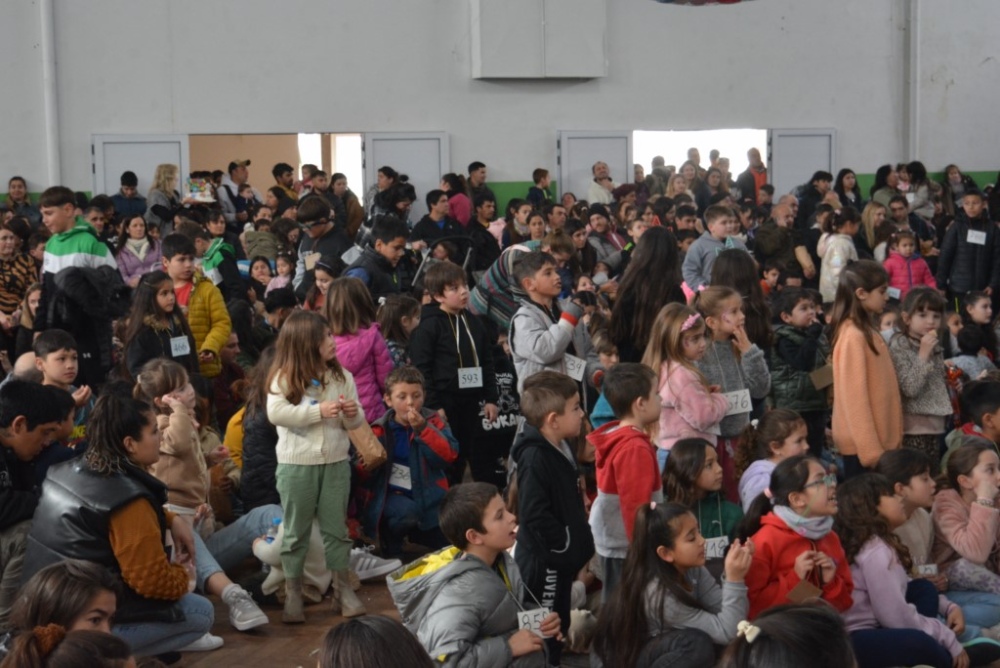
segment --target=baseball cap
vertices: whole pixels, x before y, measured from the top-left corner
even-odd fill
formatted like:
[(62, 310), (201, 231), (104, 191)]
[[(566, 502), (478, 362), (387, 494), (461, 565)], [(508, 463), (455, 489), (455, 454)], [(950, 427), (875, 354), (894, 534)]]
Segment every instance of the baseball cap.
[(251, 162), (248, 158), (244, 160), (236, 160), (229, 163), (228, 167), (228, 171), (230, 173), (239, 167), (245, 167), (250, 166)]

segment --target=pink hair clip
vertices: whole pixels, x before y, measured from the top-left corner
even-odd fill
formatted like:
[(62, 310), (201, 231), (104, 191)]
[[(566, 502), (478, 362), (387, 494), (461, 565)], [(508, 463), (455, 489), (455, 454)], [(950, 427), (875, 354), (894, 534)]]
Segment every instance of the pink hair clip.
[(764, 489), (763, 493), (767, 499), (773, 499), (773, 494), (769, 487)]
[(655, 510), (657, 504), (655, 501), (651, 501), (650, 504), (650, 508), (651, 510)]
[(686, 319), (682, 326), (681, 332), (684, 332), (692, 328), (697, 324), (701, 317), (698, 313), (693, 314)]

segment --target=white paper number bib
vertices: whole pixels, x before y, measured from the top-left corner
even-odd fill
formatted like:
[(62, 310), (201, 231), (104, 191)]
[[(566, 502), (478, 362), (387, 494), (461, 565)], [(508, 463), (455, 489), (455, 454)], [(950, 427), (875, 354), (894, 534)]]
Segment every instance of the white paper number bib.
[(532, 610), (522, 611), (518, 612), (518, 619), (519, 629), (528, 629), (537, 635), (541, 636), (540, 627), (543, 620), (548, 616), (549, 612), (546, 608), (538, 608)]
[(459, 389), (475, 388), (479, 388), (483, 387), (482, 372), (482, 367), (465, 367), (458, 370)]
[(985, 231), (969, 230), (967, 236), (967, 242), (971, 244), (981, 245), (985, 245), (987, 236)]
[(189, 338), (186, 336), (179, 336), (170, 338), (171, 354), (174, 357), (185, 356), (191, 353)]
[(707, 559), (721, 559), (725, 557), (726, 550), (729, 545), (729, 538), (724, 536), (722, 537), (712, 538), (706, 539), (706, 543), (705, 548), (706, 552), (705, 557)]
[(752, 404), (750, 394), (748, 389), (736, 390), (738, 391), (727, 392), (723, 394), (728, 403), (728, 408), (725, 416), (748, 413), (752, 411)]
[(580, 358), (570, 354), (566, 354), (564, 357), (567, 374), (576, 381), (579, 382), (583, 380), (586, 369), (586, 362)]
[(389, 482), (390, 486), (406, 490), (411, 490), (412, 486), (410, 472), (410, 467), (399, 464), (392, 463)]

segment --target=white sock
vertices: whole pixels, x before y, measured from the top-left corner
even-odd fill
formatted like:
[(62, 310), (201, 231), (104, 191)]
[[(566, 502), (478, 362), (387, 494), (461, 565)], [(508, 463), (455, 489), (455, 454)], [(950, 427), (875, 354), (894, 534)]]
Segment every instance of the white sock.
[(236, 583), (231, 583), (225, 587), (221, 593), (220, 598), (224, 601), (222, 602), (227, 602), (228, 597), (236, 593), (240, 588)]

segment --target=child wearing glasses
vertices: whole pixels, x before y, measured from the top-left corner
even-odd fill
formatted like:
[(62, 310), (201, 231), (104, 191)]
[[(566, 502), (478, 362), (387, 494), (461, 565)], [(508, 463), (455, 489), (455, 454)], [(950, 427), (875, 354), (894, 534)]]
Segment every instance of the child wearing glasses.
[(789, 603), (800, 603), (808, 599), (821, 598), (842, 613), (852, 606), (853, 581), (844, 550), (836, 533), (832, 529), (837, 508), (836, 477), (828, 473), (819, 460), (806, 456), (794, 456), (779, 463), (771, 475), (769, 486), (754, 500), (737, 530), (737, 537), (743, 542), (750, 538), (755, 548), (752, 564), (745, 578), (750, 605), (748, 618), (752, 619), (768, 608)]

